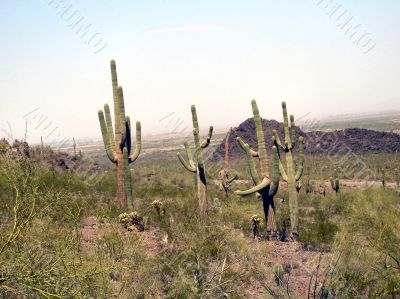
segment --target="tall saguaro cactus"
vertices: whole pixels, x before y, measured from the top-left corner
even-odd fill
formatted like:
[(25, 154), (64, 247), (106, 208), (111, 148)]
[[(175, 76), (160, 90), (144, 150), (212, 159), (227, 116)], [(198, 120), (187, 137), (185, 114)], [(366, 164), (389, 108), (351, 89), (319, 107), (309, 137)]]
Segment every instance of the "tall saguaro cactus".
[(213, 131), (213, 127), (211, 125), (209, 131), (207, 138), (203, 141), (200, 141), (199, 125), (196, 110), (196, 108), (193, 104), (191, 107), (193, 127), (193, 131), (195, 150), (195, 158), (193, 158), (192, 152), (189, 145), (187, 141), (184, 142), (184, 144), (187, 155), (188, 161), (185, 160), (179, 152), (177, 155), (183, 166), (190, 172), (196, 174), (197, 178), (197, 195), (199, 203), (200, 214), (203, 218), (207, 216), (208, 212), (207, 184), (206, 174), (203, 156), (203, 150), (209, 146), (211, 139)]
[(129, 116), (125, 116), (125, 107), (122, 87), (118, 85), (118, 81), (115, 61), (111, 60), (110, 64), (111, 68), (112, 88), (113, 92), (114, 112), (114, 119), (115, 133), (114, 135), (112, 121), (110, 111), (108, 104), (104, 104), (104, 110), (99, 110), (98, 115), (100, 123), (103, 140), (107, 155), (110, 161), (117, 165), (117, 177), (118, 191), (117, 195), (119, 203), (121, 209), (132, 209), (133, 205), (133, 199), (131, 175), (129, 164), (134, 162), (139, 156), (141, 149), (141, 126), (140, 122), (136, 122), (136, 141), (134, 150), (132, 153), (131, 136), (131, 128)]
[[(274, 218), (275, 210), (274, 197), (278, 191), (279, 183), (279, 158), (276, 146), (272, 146), (273, 152), (273, 177), (270, 176), (267, 153), (261, 119), (256, 101), (254, 100), (250, 103), (252, 104), (253, 116), (256, 128), (256, 132), (258, 144), (258, 150), (256, 151), (250, 148), (249, 144), (245, 143), (239, 136), (237, 139), (242, 149), (246, 152), (249, 171), (253, 181), (254, 187), (245, 191), (235, 191), (235, 194), (244, 196), (256, 193), (260, 194), (262, 198), (265, 217), (267, 224), (267, 232), (271, 234), (273, 238), (277, 236), (276, 227), (276, 223)], [(254, 162), (254, 158), (258, 158), (260, 168), (260, 172), (259, 174)]]
[(232, 185), (233, 181), (237, 179), (239, 177), (238, 176), (237, 172), (233, 169), (229, 169), (229, 144), (230, 136), (232, 131), (231, 127), (227, 134), (225, 140), (225, 150), (224, 165), (223, 169), (221, 169), (219, 173), (220, 185), (220, 190), (225, 192), (225, 197), (228, 197), (228, 193)]
[(303, 173), (304, 157), (303, 137), (301, 135), (298, 140), (299, 148), (299, 160), (296, 172), (295, 169), (292, 152), (296, 144), (296, 130), (294, 120), (294, 116), (290, 114), (290, 127), (289, 124), (286, 103), (282, 102), (283, 115), (284, 121), (284, 133), (285, 137), (284, 144), (282, 143), (276, 130), (273, 131), (273, 138), (276, 146), (285, 152), (286, 164), (286, 170), (279, 159), (279, 168), (282, 179), (288, 183), (289, 203), (291, 226), (291, 233), (293, 238), (298, 238), (298, 194), (296, 190), (296, 184), (300, 179)]

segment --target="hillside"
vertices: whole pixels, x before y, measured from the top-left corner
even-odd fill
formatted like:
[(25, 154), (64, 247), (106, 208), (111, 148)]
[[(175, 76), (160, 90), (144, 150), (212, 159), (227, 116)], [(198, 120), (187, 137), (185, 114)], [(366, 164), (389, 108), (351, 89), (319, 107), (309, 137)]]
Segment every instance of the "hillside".
[[(367, 129), (353, 128), (328, 132), (317, 131), (305, 132), (297, 127), (296, 133), (297, 137), (301, 135), (305, 140), (305, 153), (315, 155), (327, 154), (331, 151), (342, 154), (349, 152), (358, 154), (377, 153), (392, 153), (400, 151), (400, 135), (395, 133), (376, 131)], [(239, 136), (256, 149), (256, 142), (255, 125), (253, 119), (249, 118), (237, 127), (233, 128), (234, 134), (231, 134), (229, 142), (230, 146), (230, 154), (232, 158), (237, 158), (244, 157), (244, 153), (237, 142), (235, 137)], [(267, 146), (270, 147), (273, 145), (272, 138), (272, 130), (277, 130), (282, 138), (284, 134), (283, 124), (274, 120), (270, 120), (262, 119)], [(218, 160), (224, 156), (225, 142), (225, 138), (218, 146), (213, 155), (213, 161)]]

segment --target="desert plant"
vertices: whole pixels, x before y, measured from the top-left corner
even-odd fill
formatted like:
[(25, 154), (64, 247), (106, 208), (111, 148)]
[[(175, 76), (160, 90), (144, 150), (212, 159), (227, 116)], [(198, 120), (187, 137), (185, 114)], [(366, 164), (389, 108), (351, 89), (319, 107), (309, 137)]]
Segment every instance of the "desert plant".
[[(152, 202), (153, 209), (154, 208), (156, 211), (158, 216), (160, 217), (161, 215), (161, 208), (163, 207), (163, 203), (159, 200), (157, 199)], [(165, 213), (165, 208), (164, 210), (164, 215)]]
[(197, 180), (196, 186), (197, 188), (197, 197), (198, 197), (200, 213), (201, 217), (207, 217), (208, 211), (207, 184), (206, 173), (203, 156), (203, 149), (207, 148), (210, 145), (213, 129), (211, 125), (207, 138), (202, 142), (200, 142), (200, 138), (199, 125), (196, 110), (196, 108), (193, 104), (191, 107), (193, 127), (193, 132), (195, 148), (195, 160), (193, 158), (191, 150), (187, 141), (184, 142), (184, 144), (188, 159), (188, 161), (185, 160), (180, 153), (177, 154), (178, 158), (184, 167), (190, 172), (196, 174)]
[[(238, 142), (247, 155), (247, 160), (249, 171), (253, 181), (254, 187), (245, 191), (235, 191), (235, 194), (243, 196), (249, 195), (254, 193), (258, 193), (261, 195), (263, 202), (263, 206), (266, 222), (267, 220), (267, 231), (273, 239), (277, 237), (276, 224), (274, 215), (275, 211), (274, 197), (278, 191), (279, 183), (279, 159), (277, 147), (273, 145), (273, 175), (270, 179), (268, 160), (263, 129), (261, 119), (256, 101), (254, 100), (250, 103), (252, 103), (253, 116), (256, 128), (256, 132), (258, 143), (258, 151), (255, 151), (250, 148), (249, 144), (245, 143), (240, 137), (237, 137)], [(253, 158), (258, 157), (260, 168), (260, 176), (258, 173)], [(270, 213), (272, 210), (274, 213)]]
[(127, 213), (123, 213), (119, 215), (119, 221), (123, 227), (129, 231), (133, 231), (135, 230), (140, 231), (140, 232), (144, 230), (143, 219), (136, 211), (132, 211), (134, 212)]
[(381, 179), (382, 186), (383, 188), (386, 187), (386, 172), (384, 168), (382, 168), (384, 167), (380, 168)]
[(134, 152), (131, 152), (131, 129), (129, 116), (125, 116), (124, 100), (122, 87), (118, 85), (116, 66), (115, 61), (112, 59), (110, 64), (111, 68), (112, 84), (114, 104), (115, 126), (115, 137), (113, 132), (113, 128), (109, 106), (105, 103), (104, 108), (104, 113), (100, 109), (98, 113), (102, 134), (103, 140), (107, 155), (110, 161), (117, 165), (117, 171), (118, 199), (121, 209), (126, 209), (127, 205), (130, 210), (133, 206), (133, 197), (131, 175), (129, 164), (134, 162), (139, 156), (141, 149), (141, 126), (140, 122), (136, 122), (136, 140)]
[(337, 172), (338, 172), (337, 168), (335, 168), (334, 175), (334, 177), (330, 177), (330, 181), (332, 189), (336, 192), (337, 195), (340, 190), (340, 184)]
[(275, 280), (278, 286), (282, 286), (283, 284), (284, 275), (284, 271), (282, 265), (278, 263), (274, 265), (273, 269), (275, 277)]
[(254, 239), (259, 240), (260, 236), (259, 234), (260, 232), (260, 227), (262, 224), (263, 223), (262, 218), (257, 215), (253, 215), (251, 218), (252, 226), (252, 230)]
[(291, 229), (291, 235), (294, 239), (298, 238), (298, 195), (296, 191), (296, 182), (300, 180), (303, 172), (304, 158), (304, 153), (303, 138), (301, 135), (298, 140), (299, 148), (299, 161), (297, 167), (297, 172), (295, 172), (295, 165), (294, 165), (292, 152), (296, 144), (295, 140), (296, 138), (296, 129), (294, 121), (294, 116), (290, 114), (290, 127), (289, 125), (286, 102), (282, 102), (282, 106), (284, 122), (284, 133), (285, 137), (284, 144), (282, 143), (276, 130), (273, 133), (274, 144), (285, 152), (286, 166), (286, 171), (279, 158), (279, 169), (282, 179), (288, 184), (289, 202)]
[(219, 173), (220, 183), (220, 190), (224, 192), (226, 197), (228, 197), (228, 194), (231, 189), (232, 184), (234, 180), (238, 179), (238, 175), (236, 171), (232, 169), (229, 169), (229, 144), (230, 136), (232, 131), (231, 127), (225, 138), (225, 149), (224, 166)]

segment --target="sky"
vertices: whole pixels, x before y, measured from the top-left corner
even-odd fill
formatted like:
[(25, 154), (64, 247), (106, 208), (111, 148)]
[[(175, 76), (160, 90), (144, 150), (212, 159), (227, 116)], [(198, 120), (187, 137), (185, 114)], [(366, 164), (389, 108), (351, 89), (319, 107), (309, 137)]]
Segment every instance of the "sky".
[(182, 0), (79, 1), (63, 0), (1, 0), (0, 5), (0, 92), (0, 138), (11, 134), (15, 138), (23, 138), (27, 121), (28, 142), (37, 142), (41, 135), (48, 143), (60, 139), (92, 137), (101, 138), (97, 112), (106, 103), (112, 104), (112, 94), (109, 61), (115, 58), (120, 83), (124, 89), (126, 111), (133, 121), (141, 120), (143, 135), (174, 132), (191, 126), (190, 104), (196, 104), (201, 129), (213, 125), (217, 128), (236, 126), (252, 115), (250, 101), (256, 98), (262, 118), (282, 120), (281, 101), (286, 100), (290, 112), (298, 118), (304, 116), (318, 118), (341, 114), (400, 110), (400, 1), (347, 1), (325, 0), (286, 1), (258, 0), (249, 1), (207, 0), (198, 1)]

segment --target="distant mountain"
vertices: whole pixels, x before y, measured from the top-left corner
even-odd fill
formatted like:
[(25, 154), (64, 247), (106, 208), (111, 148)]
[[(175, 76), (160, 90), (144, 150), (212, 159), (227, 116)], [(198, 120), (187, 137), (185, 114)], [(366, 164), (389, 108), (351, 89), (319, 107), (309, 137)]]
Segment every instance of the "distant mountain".
[[(400, 151), (400, 135), (395, 133), (386, 132), (354, 128), (326, 132), (318, 131), (303, 132), (300, 128), (296, 127), (296, 140), (300, 135), (304, 137), (305, 143), (305, 154), (344, 154), (351, 152), (356, 154), (373, 153), (391, 153)], [(233, 158), (245, 157), (244, 151), (240, 147), (235, 137), (239, 136), (248, 143), (256, 150), (257, 146), (257, 141), (254, 120), (249, 118), (237, 127), (233, 128), (233, 134), (231, 134), (229, 139), (230, 157)], [(274, 120), (269, 120), (263, 119), (262, 121), (267, 147), (271, 148), (273, 144), (272, 139), (272, 133), (273, 129), (278, 131), (282, 141), (284, 137), (284, 129), (283, 124)], [(218, 160), (224, 157), (225, 143), (225, 138), (216, 149), (213, 155), (213, 160)]]

